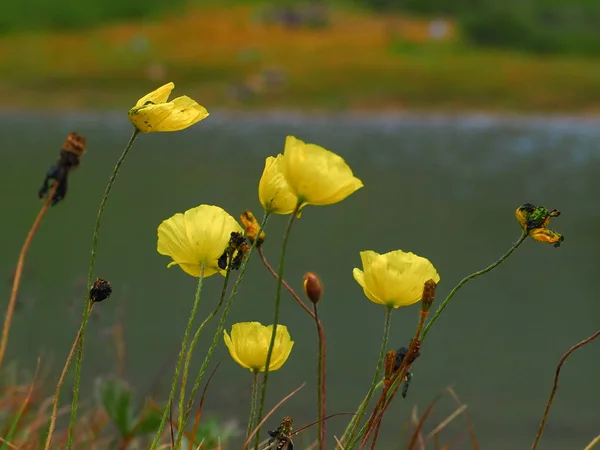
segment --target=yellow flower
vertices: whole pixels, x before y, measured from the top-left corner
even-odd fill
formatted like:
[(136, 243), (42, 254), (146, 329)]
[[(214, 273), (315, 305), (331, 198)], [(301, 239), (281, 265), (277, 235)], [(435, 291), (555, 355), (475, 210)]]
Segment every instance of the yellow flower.
[(161, 223), (158, 228), (158, 235), (157, 252), (169, 256), (174, 260), (168, 266), (178, 265), (188, 274), (197, 277), (201, 276), (201, 263), (205, 262), (204, 276), (207, 277), (217, 273), (225, 274), (225, 271), (218, 267), (218, 260), (222, 255), (228, 245), (232, 232), (244, 233), (242, 229), (236, 220), (220, 207), (209, 205), (201, 205), (183, 213), (178, 213)]
[(529, 234), (535, 241), (545, 243), (549, 243), (554, 244), (554, 247), (559, 247), (564, 239), (564, 236), (561, 234), (552, 230), (545, 228), (537, 228), (530, 231)]
[[(243, 322), (232, 325), (231, 336), (224, 329), (224, 339), (231, 356), (239, 365), (252, 371), (265, 371), (267, 355), (273, 329), (273, 325), (265, 326), (257, 322)], [(287, 360), (294, 344), (286, 326), (281, 325), (277, 325), (276, 335), (269, 368), (269, 371), (278, 370)]]
[(289, 214), (293, 212), (297, 204), (298, 200), (297, 196), (291, 191), (282, 171), (282, 163), (283, 155), (280, 154), (275, 157), (270, 156), (266, 158), (264, 170), (259, 183), (259, 187), (258, 191), (259, 199), (265, 211), (277, 214)]
[(366, 296), (373, 302), (395, 308), (411, 305), (421, 300), (425, 281), (432, 280), (436, 283), (441, 279), (435, 268), (429, 260), (409, 252), (408, 253), (398, 250), (383, 254), (368, 250), (360, 253), (363, 269), (354, 268), (353, 273), (354, 278), (362, 287)]
[(297, 201), (301, 202), (302, 206), (307, 204), (318, 205), (330, 205), (341, 201), (363, 186), (362, 181), (354, 176), (352, 171), (342, 157), (324, 148), (314, 144), (308, 144), (292, 136), (287, 136), (280, 169), (283, 174), (291, 192), (297, 197)]
[(167, 102), (169, 96), (174, 87), (174, 83), (170, 82), (154, 91), (141, 98), (129, 112), (129, 116), (130, 120), (139, 131), (144, 132), (178, 131), (187, 128), (196, 123), (206, 118), (209, 114), (205, 108), (189, 97), (185, 96), (178, 97), (171, 101)]

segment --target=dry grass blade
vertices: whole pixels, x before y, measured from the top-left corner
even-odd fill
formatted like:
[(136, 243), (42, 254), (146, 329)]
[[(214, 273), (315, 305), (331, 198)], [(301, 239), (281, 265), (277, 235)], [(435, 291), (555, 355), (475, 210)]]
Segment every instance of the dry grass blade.
[[(423, 415), (418, 421), (417, 427), (413, 433), (411, 440), (409, 443), (408, 450), (413, 450), (414, 447), (417, 441), (418, 437), (420, 437), (421, 447), (424, 448), (424, 444), (423, 438), (421, 433), (424, 424), (427, 419), (432, 412), (435, 405), (441, 398), (441, 393), (429, 404), (425, 411)], [(414, 411), (416, 412), (416, 408)]]
[[(192, 450), (193, 446), (195, 443), (195, 438), (199, 424), (202, 412), (204, 402), (207, 390), (211, 381), (217, 370), (219, 366), (218, 362), (210, 375), (206, 383), (201, 396), (197, 411), (195, 416), (194, 425), (191, 434), (190, 445), (189, 449)], [(193, 403), (193, 398), (189, 400)], [(191, 410), (191, 403), (189, 407)]]
[[(478, 442), (474, 431), (474, 427), (470, 416), (465, 409), (463, 416), (464, 415), (470, 437), (473, 450), (479, 450)], [(462, 405), (463, 404), (454, 390), (450, 386), (446, 389), (455, 400), (458, 405)]]
[(596, 444), (600, 443), (600, 435), (599, 435), (591, 441), (585, 448), (584, 450), (591, 450)]
[(255, 428), (249, 436), (243, 446), (242, 450), (247, 450), (249, 444), (254, 436), (257, 432), (271, 415), (283, 404), (304, 387), (306, 383), (302, 383), (301, 385), (281, 400), (269, 411), (261, 421)]
[(452, 421), (466, 410), (467, 406), (468, 405), (464, 404), (459, 407), (445, 419), (432, 430), (425, 438), (425, 443), (427, 443), (431, 438), (435, 436), (447, 426)]
[(171, 400), (169, 407), (169, 416), (170, 434), (171, 444), (171, 448), (174, 449), (174, 441), (175, 443), (174, 434), (173, 424), (172, 415), (172, 402)]
[(0, 437), (0, 443), (4, 444), (10, 448), (12, 448), (17, 449), (18, 447), (13, 444), (12, 444), (6, 440), (4, 438)]
[(5, 440), (0, 447), (0, 450), (4, 450), (10, 446), (10, 442), (17, 431), (22, 418), (24, 413), (30, 402), (39, 373), (40, 365), (40, 358), (38, 357), (37, 361), (36, 368), (33, 379), (27, 393), (26, 397), (21, 406), (13, 422), (10, 429), (5, 438)]
[(459, 442), (466, 436), (466, 432), (464, 432), (459, 435), (453, 438), (449, 443), (444, 445), (440, 450), (449, 450), (451, 447), (452, 446), (458, 442)]
[(418, 429), (417, 431), (417, 427), (419, 423), (419, 419), (416, 405), (412, 408), (410, 422), (413, 427), (414, 427), (416, 431), (414, 432), (412, 436), (414, 437), (415, 433), (418, 437), (419, 446), (420, 450), (424, 450), (424, 440), (422, 435)]
[(298, 434), (308, 428), (317, 424), (322, 421), (325, 421), (336, 416), (345, 415), (355, 415), (355, 413), (345, 412), (339, 412), (341, 413), (337, 413), (331, 414), (323, 418), (322, 420), (318, 420), (310, 423), (298, 429), (292, 433), (292, 437)]
[(336, 450), (345, 450), (342, 444), (338, 438), (338, 437), (334, 435), (334, 438), (336, 442)]

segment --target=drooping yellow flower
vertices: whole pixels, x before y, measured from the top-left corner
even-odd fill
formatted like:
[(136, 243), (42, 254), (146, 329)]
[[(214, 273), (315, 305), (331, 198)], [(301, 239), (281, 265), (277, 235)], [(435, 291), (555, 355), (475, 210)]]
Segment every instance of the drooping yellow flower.
[(266, 158), (264, 170), (259, 183), (258, 195), (261, 203), (265, 211), (277, 214), (289, 214), (293, 212), (297, 204), (298, 200), (297, 196), (291, 191), (282, 171), (282, 163), (283, 155), (279, 154), (275, 157), (270, 156)]
[[(232, 325), (231, 336), (224, 329), (224, 340), (232, 358), (241, 366), (250, 370), (264, 372), (266, 367), (266, 363), (267, 355), (273, 329), (273, 325), (264, 326), (258, 322), (243, 322)], [(287, 360), (294, 344), (286, 326), (277, 324), (275, 340), (270, 362), (269, 371), (278, 370)]]
[(209, 114), (205, 108), (189, 97), (185, 96), (178, 97), (169, 102), (167, 101), (171, 92), (174, 88), (174, 83), (170, 82), (141, 98), (129, 112), (129, 116), (130, 120), (137, 129), (142, 132), (156, 132), (177, 131), (185, 129), (207, 117)]
[(398, 250), (383, 254), (368, 250), (360, 253), (363, 269), (353, 268), (353, 277), (362, 287), (366, 296), (373, 302), (395, 308), (411, 305), (421, 300), (425, 281), (432, 280), (436, 283), (441, 279), (435, 268), (429, 260), (410, 252), (405, 252)]
[(218, 272), (225, 275), (225, 270), (218, 268), (218, 260), (222, 255), (228, 245), (232, 232), (244, 233), (242, 228), (235, 219), (220, 207), (211, 205), (201, 205), (182, 213), (178, 213), (161, 223), (158, 228), (158, 235), (157, 252), (169, 256), (174, 260), (168, 266), (178, 265), (188, 274), (197, 277), (201, 276), (201, 263), (205, 263), (204, 277), (210, 276)]
[(529, 234), (535, 241), (545, 243), (549, 243), (554, 244), (554, 247), (559, 247), (564, 240), (564, 236), (561, 234), (552, 230), (545, 228), (537, 228), (530, 231)]
[(283, 174), (291, 192), (296, 196), (298, 201), (303, 205), (330, 205), (341, 201), (363, 186), (362, 181), (354, 176), (352, 171), (342, 157), (320, 146), (313, 144), (308, 144), (292, 136), (287, 136), (280, 169)]

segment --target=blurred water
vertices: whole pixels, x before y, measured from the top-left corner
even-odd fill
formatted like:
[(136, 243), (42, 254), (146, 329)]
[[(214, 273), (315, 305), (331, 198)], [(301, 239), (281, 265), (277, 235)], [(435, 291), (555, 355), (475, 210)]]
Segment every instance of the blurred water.
[[(328, 412), (351, 411), (363, 397), (371, 378), (380, 343), (384, 309), (369, 302), (351, 276), (352, 268), (361, 265), (358, 252), (367, 248), (382, 252), (398, 248), (428, 257), (440, 271), (439, 302), (462, 277), (493, 262), (518, 238), (520, 231), (512, 212), (525, 201), (560, 209), (563, 214), (552, 225), (567, 237), (561, 249), (528, 240), (506, 263), (492, 273), (465, 286), (432, 330), (418, 360), (407, 400), (398, 399), (386, 419), (381, 448), (394, 448), (415, 405), (419, 414), (446, 387), (451, 385), (467, 405), (482, 449), (529, 448), (550, 389), (556, 363), (565, 350), (600, 327), (599, 279), (600, 221), (600, 129), (597, 122), (571, 119), (498, 119), (482, 116), (460, 118), (403, 116), (373, 117), (350, 116), (236, 115), (213, 113), (209, 119), (185, 132), (141, 136), (122, 170), (111, 197), (101, 232), (96, 274), (112, 281), (115, 295), (97, 308), (86, 342), (84, 399), (92, 397), (92, 380), (115, 371), (115, 349), (108, 331), (119, 319), (124, 322), (127, 354), (125, 373), (140, 399), (158, 389), (162, 397), (171, 379), (171, 366), (191, 304), (196, 282), (177, 268), (165, 269), (169, 259), (156, 253), (156, 225), (174, 213), (202, 203), (218, 204), (236, 216), (247, 207), (260, 216), (256, 192), (265, 157), (281, 151), (286, 133), (325, 146), (344, 156), (366, 187), (336, 206), (306, 208), (291, 237), (286, 279), (300, 291), (302, 275), (309, 269), (321, 275), (327, 290), (320, 309), (328, 338)], [(81, 167), (72, 174), (67, 200), (48, 213), (30, 251), (7, 356), (23, 368), (32, 371), (39, 354), (56, 375), (64, 361), (80, 320), (93, 223), (106, 180), (131, 131), (125, 115), (74, 114), (47, 116), (4, 116), (1, 123), (0, 186), (4, 206), (0, 265), (5, 277), (3, 298), (8, 298), (11, 274), (22, 242), (39, 206), (35, 195), (66, 134), (75, 130), (87, 136), (89, 145)], [(582, 448), (600, 430), (600, 347), (595, 343), (575, 353), (567, 363), (543, 441), (544, 449)], [(296, 344), (289, 362), (270, 378), (269, 405), (305, 381), (307, 386), (277, 413), (272, 425), (285, 413), (294, 416), (298, 428), (314, 419), (316, 348), (314, 325), (286, 295), (280, 321), (289, 327)], [(245, 424), (251, 376), (232, 362), (222, 344), (213, 360), (222, 362), (207, 399), (207, 410)], [(251, 265), (228, 322), (255, 320), (271, 324), (275, 283), (256, 259)], [(414, 307), (394, 311), (390, 346), (404, 346), (413, 333), (419, 309)], [(285, 218), (275, 216), (269, 223), (265, 253), (275, 265)], [(222, 281), (215, 276), (207, 281), (199, 318), (206, 315), (216, 300)], [(457, 406), (445, 396), (431, 415), (431, 425), (449, 415)], [(467, 428), (461, 417), (443, 431), (441, 443), (449, 441)], [(340, 434), (347, 418), (331, 418), (329, 428)], [(216, 323), (204, 334), (199, 350), (209, 342)], [(470, 448), (467, 437), (451, 448)], [(200, 350), (195, 361), (197, 369), (203, 356)]]

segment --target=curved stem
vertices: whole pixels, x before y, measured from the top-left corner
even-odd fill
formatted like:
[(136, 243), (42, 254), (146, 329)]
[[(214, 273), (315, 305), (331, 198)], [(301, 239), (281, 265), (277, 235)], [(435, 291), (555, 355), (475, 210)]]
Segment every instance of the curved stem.
[[(262, 419), (267, 390), (269, 370), (276, 334), (279, 317), (281, 294), (287, 245), (291, 230), (293, 224), (300, 205), (297, 205), (290, 217), (285, 231), (283, 237), (282, 247), (280, 257), (277, 282), (275, 303), (273, 323), (273, 327), (266, 360), (261, 390), (257, 419), (257, 423), (260, 423)], [(256, 431), (255, 444), (254, 448), (258, 449), (260, 430)]]
[(0, 366), (1, 366), (5, 355), (10, 329), (18, 295), (18, 292), (26, 255), (28, 251), (34, 236), (38, 229), (44, 216), (48, 209), (53, 199), (59, 184), (57, 180), (53, 185), (32, 226), (26, 238), (20, 253), (14, 275), (10, 298), (5, 316), (2, 334), (2, 338), (0, 344)]
[(356, 443), (355, 441), (356, 431), (364, 414), (370, 400), (375, 390), (379, 386), (381, 372), (386, 352), (390, 329), (391, 321), (391, 315), (393, 308), (389, 307), (386, 307), (385, 319), (382, 339), (380, 351), (375, 373), (369, 390), (364, 400), (361, 404), (358, 411), (350, 423), (340, 441), (344, 444), (344, 448), (348, 450), (352, 449)]
[[(104, 212), (111, 190), (119, 171), (133, 144), (140, 130), (135, 129), (128, 143), (116, 164), (110, 177), (100, 204), (94, 229), (87, 284), (87, 294), (85, 302), (83, 317), (80, 330), (78, 344), (79, 349), (76, 361), (76, 370), (73, 391), (73, 398), (68, 433), (67, 450), (72, 449), (74, 428), (77, 414), (79, 388), (80, 382), (82, 361), (85, 330), (92, 310), (89, 306), (92, 302), (89, 298), (89, 291), (92, 286), (95, 263), (96, 253), (99, 237), (99, 230)], [(66, 366), (70, 365), (70, 358), (67, 358)]]
[[(174, 375), (168, 400), (164, 409), (159, 428), (152, 443), (150, 448), (151, 450), (155, 448), (159, 441), (167, 419), (169, 415), (170, 406), (172, 403), (175, 393), (177, 383), (179, 376), (188, 339), (194, 319), (196, 315), (203, 283), (205, 266), (204, 262), (201, 263), (201, 272), (198, 283), (193, 305), (183, 337), (180, 350), (177, 361)], [(179, 434), (183, 433), (183, 430), (179, 429)]]
[(318, 335), (318, 367), (317, 371), (318, 375), (317, 383), (318, 423), (318, 444), (319, 450), (324, 450), (326, 439), (326, 429), (325, 418), (327, 414), (326, 411), (326, 352), (323, 328), (318, 316), (317, 304), (313, 302), (315, 319)]
[(258, 371), (253, 371), (252, 392), (251, 402), (251, 406), (249, 418), (247, 426), (247, 430), (245, 439), (247, 440), (252, 432), (253, 426), (255, 419), (257, 402), (258, 392)]
[(595, 333), (571, 347), (561, 358), (557, 366), (552, 389), (544, 411), (543, 417), (538, 429), (534, 442), (532, 446), (532, 450), (536, 449), (543, 432), (552, 403), (558, 388), (558, 384), (561, 370), (568, 357), (576, 350), (592, 341), (600, 336), (600, 330), (595, 332)]
[(214, 310), (206, 318), (198, 328), (189, 347), (184, 366), (182, 386), (181, 388), (179, 408), (180, 408), (179, 415), (178, 430), (180, 430), (177, 437), (174, 448), (178, 448), (183, 436), (183, 431), (187, 422), (194, 401), (195, 395), (199, 387), (200, 381), (196, 379), (191, 392), (187, 407), (184, 410), (185, 391), (189, 369), (194, 348), (202, 332), (207, 324), (213, 319), (220, 309), (224, 302), (228, 283), (230, 277), (232, 256), (230, 255), (224, 280), (220, 298)]
[[(63, 368), (57, 384), (53, 401), (52, 410), (50, 418), (50, 423), (44, 448), (45, 450), (49, 450), (55, 426), (57, 414), (60, 392), (69, 367), (69, 363), (71, 360), (78, 345), (81, 334), (81, 325), (80, 328), (73, 343), (67, 358), (67, 364), (65, 364)], [(93, 301), (90, 305), (90, 309), (93, 308)]]
[(459, 289), (469, 281), (473, 279), (489, 272), (498, 266), (508, 258), (524, 241), (528, 235), (526, 231), (523, 231), (522, 235), (512, 247), (499, 259), (489, 266), (479, 271), (472, 273), (460, 281), (452, 290), (438, 308), (435, 313), (428, 322), (424, 329), (421, 338), (422, 342), (432, 326), (445, 308)]
[[(283, 285), (302, 308), (305, 311), (311, 316), (313, 320), (315, 320), (315, 316), (313, 312), (307, 307), (300, 297), (288, 283), (283, 278), (282, 283)], [(258, 248), (257, 251), (263, 263), (269, 272), (277, 279), (278, 277), (277, 273), (270, 264), (267, 260), (262, 248)]]

